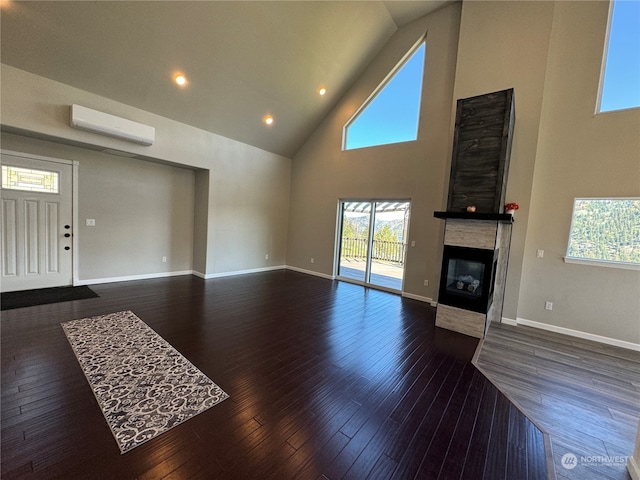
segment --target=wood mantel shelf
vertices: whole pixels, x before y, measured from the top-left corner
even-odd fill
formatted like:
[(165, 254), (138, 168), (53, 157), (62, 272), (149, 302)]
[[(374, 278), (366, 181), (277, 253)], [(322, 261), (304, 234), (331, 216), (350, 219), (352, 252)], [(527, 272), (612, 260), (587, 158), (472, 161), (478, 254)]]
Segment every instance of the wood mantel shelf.
[(486, 220), (495, 221), (503, 223), (514, 223), (514, 216), (510, 214), (483, 213), (475, 212), (450, 212), (436, 211), (433, 216), (440, 219), (454, 219), (477, 220)]

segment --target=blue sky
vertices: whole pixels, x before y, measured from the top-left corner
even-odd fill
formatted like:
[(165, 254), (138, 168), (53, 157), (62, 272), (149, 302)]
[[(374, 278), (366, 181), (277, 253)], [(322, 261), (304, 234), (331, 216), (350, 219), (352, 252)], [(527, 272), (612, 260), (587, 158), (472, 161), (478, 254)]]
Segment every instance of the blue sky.
[[(347, 150), (416, 140), (418, 132), (420, 105), (426, 50), (426, 44), (422, 42), (420, 46), (347, 128), (345, 147)], [(601, 112), (631, 108), (640, 106), (640, 0), (616, 0), (614, 4), (602, 91), (600, 108)]]
[(426, 46), (424, 42), (409, 59), (347, 128), (347, 137), (345, 146), (347, 150), (357, 148), (416, 140), (417, 136), (424, 65)]
[(600, 111), (609, 111), (640, 106), (640, 0), (615, 0), (613, 14), (610, 29), (610, 33), (601, 101)]

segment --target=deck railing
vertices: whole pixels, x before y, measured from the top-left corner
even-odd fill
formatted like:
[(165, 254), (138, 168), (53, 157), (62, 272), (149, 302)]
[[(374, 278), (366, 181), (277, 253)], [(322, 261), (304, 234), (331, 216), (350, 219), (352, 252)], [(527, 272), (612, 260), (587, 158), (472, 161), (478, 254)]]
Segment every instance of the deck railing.
[[(372, 260), (384, 261), (403, 265), (405, 257), (406, 249), (407, 245), (402, 242), (384, 241), (374, 240), (372, 247)], [(367, 259), (367, 248), (368, 244), (367, 239), (342, 237), (342, 248), (341, 255), (343, 258), (356, 259)]]

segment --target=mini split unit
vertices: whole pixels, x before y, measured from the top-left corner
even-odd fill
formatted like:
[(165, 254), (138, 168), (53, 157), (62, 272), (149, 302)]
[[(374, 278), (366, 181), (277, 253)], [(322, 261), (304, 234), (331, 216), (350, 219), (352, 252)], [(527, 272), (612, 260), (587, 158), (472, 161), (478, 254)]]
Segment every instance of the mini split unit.
[(142, 124), (74, 104), (70, 110), (70, 123), (71, 127), (99, 134), (113, 137), (144, 145), (152, 145), (155, 139), (155, 128), (147, 125)]

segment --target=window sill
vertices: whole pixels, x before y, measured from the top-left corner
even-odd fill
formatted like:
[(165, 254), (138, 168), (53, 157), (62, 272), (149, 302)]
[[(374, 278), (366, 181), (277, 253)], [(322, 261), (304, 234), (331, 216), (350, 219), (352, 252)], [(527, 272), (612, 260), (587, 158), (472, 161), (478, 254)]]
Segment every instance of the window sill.
[(619, 262), (607, 261), (603, 260), (587, 259), (572, 257), (564, 257), (564, 262), (567, 263), (578, 264), (611, 268), (634, 270), (640, 270), (640, 264)]
[(640, 106), (631, 106), (629, 107), (620, 108), (609, 110), (599, 110), (595, 112), (595, 117), (602, 115), (613, 114), (622, 112), (626, 112), (634, 110), (639, 110)]

